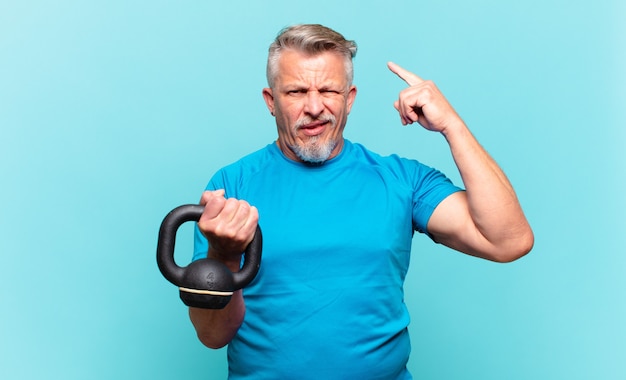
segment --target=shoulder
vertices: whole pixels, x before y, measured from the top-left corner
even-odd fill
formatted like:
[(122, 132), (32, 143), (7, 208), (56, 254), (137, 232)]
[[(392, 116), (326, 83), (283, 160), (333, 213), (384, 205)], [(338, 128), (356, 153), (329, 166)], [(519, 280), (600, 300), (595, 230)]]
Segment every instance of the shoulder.
[(436, 169), (430, 167), (417, 160), (404, 157), (395, 154), (383, 155), (373, 151), (358, 143), (348, 143), (352, 152), (352, 157), (357, 161), (368, 164), (382, 171), (386, 171), (398, 178), (409, 179), (415, 179), (423, 176), (432, 171), (436, 171)]
[(219, 169), (213, 176), (208, 184), (207, 189), (215, 189), (222, 188), (227, 189), (240, 184), (248, 178), (261, 172), (268, 166), (276, 161), (275, 144), (271, 143), (262, 148), (243, 157), (238, 160)]
[(238, 171), (242, 170), (247, 171), (256, 171), (261, 169), (265, 166), (272, 162), (275, 157), (275, 151), (276, 147), (274, 143), (271, 143), (260, 149), (245, 156), (221, 169), (221, 171)]
[(351, 146), (355, 159), (364, 162), (366, 162), (378, 172), (380, 176), (397, 184), (403, 184), (412, 190), (417, 198), (421, 199), (431, 197), (428, 201), (436, 204), (448, 195), (449, 195), (462, 189), (454, 185), (446, 175), (437, 169), (427, 165), (415, 159), (405, 158), (396, 154), (392, 154), (385, 156), (371, 151), (360, 144), (352, 143)]

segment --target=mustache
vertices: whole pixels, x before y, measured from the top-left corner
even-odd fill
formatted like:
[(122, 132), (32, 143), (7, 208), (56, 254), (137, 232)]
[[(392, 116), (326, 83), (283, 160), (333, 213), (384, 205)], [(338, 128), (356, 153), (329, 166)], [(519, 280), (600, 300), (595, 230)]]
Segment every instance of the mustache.
[(313, 117), (306, 116), (302, 118), (297, 121), (294, 127), (296, 130), (301, 128), (304, 126), (312, 123), (321, 121), (322, 122), (329, 122), (334, 126), (336, 122), (336, 119), (334, 115), (330, 114), (326, 115), (320, 115), (320, 116), (316, 118), (311, 118)]

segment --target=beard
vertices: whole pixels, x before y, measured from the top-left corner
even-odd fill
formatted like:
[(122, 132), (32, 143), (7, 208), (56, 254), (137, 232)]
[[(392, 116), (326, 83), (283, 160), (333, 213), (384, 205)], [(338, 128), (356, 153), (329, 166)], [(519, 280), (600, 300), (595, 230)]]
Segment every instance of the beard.
[[(335, 148), (338, 144), (338, 141), (331, 139), (323, 141), (321, 136), (314, 136), (295, 144), (289, 145), (289, 147), (299, 159), (307, 163), (319, 165), (325, 162), (330, 156)], [(336, 129), (336, 118), (332, 115), (325, 115), (316, 119), (308, 118), (301, 118), (296, 124), (294, 128), (294, 133), (302, 126), (318, 120), (329, 122), (329, 129)]]
[(291, 149), (302, 161), (313, 164), (322, 164), (328, 159), (337, 145), (337, 141), (332, 140), (321, 142), (319, 136), (310, 137), (306, 142), (298, 145), (290, 146)]

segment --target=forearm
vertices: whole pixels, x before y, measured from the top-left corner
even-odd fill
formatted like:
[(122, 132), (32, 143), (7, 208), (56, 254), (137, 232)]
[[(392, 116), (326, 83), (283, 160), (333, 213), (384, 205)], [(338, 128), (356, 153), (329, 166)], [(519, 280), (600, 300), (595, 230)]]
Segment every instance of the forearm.
[(190, 318), (199, 339), (205, 346), (216, 349), (224, 346), (230, 342), (237, 332), (243, 321), (245, 310), (245, 306), (242, 295), (242, 291), (238, 290), (233, 295), (230, 301), (224, 309), (217, 310), (194, 308), (189, 308), (189, 312)]
[[(243, 299), (242, 290), (237, 290), (233, 294), (228, 304), (222, 309), (215, 310), (211, 309), (189, 308), (189, 312), (190, 318), (199, 339), (204, 345), (210, 348), (221, 348), (230, 342), (237, 332), (243, 321), (245, 313), (245, 304)], [(232, 272), (238, 272), (240, 263), (235, 260), (228, 261), (220, 260), (227, 265)], [(215, 258), (215, 252), (209, 249), (209, 257)]]
[(484, 240), (484, 250), (493, 252), (487, 254), (503, 255), (502, 261), (510, 261), (528, 252), (532, 246), (533, 240), (532, 233), (513, 188), (503, 171), (484, 149), (480, 145), (463, 122), (459, 119), (457, 123), (451, 125), (442, 132), (448, 142), (453, 157), (462, 178), (466, 191), (468, 211), (474, 226)]

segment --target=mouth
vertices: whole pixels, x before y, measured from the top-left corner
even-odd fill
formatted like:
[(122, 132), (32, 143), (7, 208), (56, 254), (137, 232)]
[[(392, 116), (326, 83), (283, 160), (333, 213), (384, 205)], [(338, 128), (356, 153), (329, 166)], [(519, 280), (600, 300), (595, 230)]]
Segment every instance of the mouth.
[(305, 136), (316, 136), (320, 134), (325, 130), (326, 126), (330, 121), (324, 120), (316, 120), (312, 122), (304, 124), (298, 127), (298, 130), (302, 132)]

